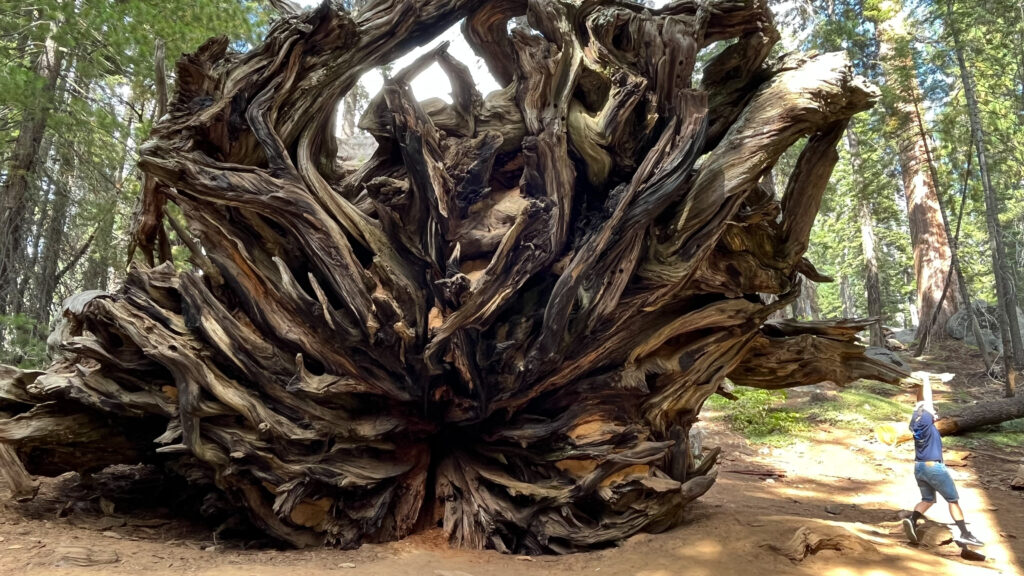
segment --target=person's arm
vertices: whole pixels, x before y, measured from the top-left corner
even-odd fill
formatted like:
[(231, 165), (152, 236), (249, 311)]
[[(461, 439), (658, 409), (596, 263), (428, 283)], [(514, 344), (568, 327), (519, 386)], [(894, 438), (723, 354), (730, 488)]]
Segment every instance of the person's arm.
[(924, 409), (928, 412), (933, 415), (935, 414), (932, 397), (932, 391), (930, 383), (930, 374), (924, 373), (922, 377), (923, 384), (922, 387), (922, 400)]

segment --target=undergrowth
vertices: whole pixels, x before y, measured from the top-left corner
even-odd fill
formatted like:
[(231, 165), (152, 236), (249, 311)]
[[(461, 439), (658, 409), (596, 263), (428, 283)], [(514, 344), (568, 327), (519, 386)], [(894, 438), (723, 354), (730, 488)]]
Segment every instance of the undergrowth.
[(790, 442), (794, 435), (807, 429), (807, 423), (803, 416), (797, 412), (781, 406), (787, 398), (786, 391), (775, 391), (737, 388), (734, 392), (738, 399), (733, 401), (717, 395), (708, 400), (707, 407), (713, 410), (720, 411), (734, 430), (751, 440), (771, 444), (785, 444)]
[(909, 419), (913, 409), (913, 405), (890, 398), (901, 392), (897, 387), (874, 382), (859, 382), (838, 392), (838, 400), (815, 403), (807, 403), (800, 408), (810, 421), (843, 429), (865, 432), (872, 430), (877, 424), (905, 421)]
[(908, 420), (913, 406), (891, 398), (903, 392), (898, 387), (876, 382), (860, 381), (834, 394), (834, 399), (816, 402), (803, 399), (787, 403), (787, 392), (737, 388), (734, 392), (738, 399), (734, 402), (717, 395), (707, 401), (707, 408), (719, 412), (734, 430), (753, 442), (774, 445), (786, 445), (798, 440), (808, 440), (818, 428), (829, 427), (868, 433), (878, 424)]
[[(842, 429), (864, 434), (873, 434), (875, 427), (885, 423), (898, 423), (905, 426), (913, 410), (913, 404), (900, 397), (905, 391), (896, 386), (883, 383), (861, 380), (830, 395), (830, 399), (816, 402), (802, 394), (796, 398), (791, 397), (784, 391), (770, 391), (737, 387), (733, 392), (738, 398), (735, 402), (718, 395), (712, 396), (706, 403), (710, 418), (722, 417), (732, 429), (754, 443), (781, 446), (812, 439), (821, 428)], [(1024, 418), (980, 429), (965, 436), (951, 436), (943, 438), (944, 445), (953, 448), (970, 448), (987, 444), (1011, 448), (1024, 447)], [(939, 414), (948, 413), (970, 400), (961, 398), (961, 394), (954, 390), (949, 401), (936, 403)]]

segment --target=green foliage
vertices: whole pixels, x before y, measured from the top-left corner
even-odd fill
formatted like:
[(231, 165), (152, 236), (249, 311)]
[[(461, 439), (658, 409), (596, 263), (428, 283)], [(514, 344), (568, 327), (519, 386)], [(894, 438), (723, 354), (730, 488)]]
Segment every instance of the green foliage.
[[(968, 191), (959, 243), (961, 264), (972, 296), (994, 302), (995, 296), (990, 244), (977, 159), (972, 148), (964, 95), (948, 27), (954, 23), (964, 40), (968, 65), (976, 79), (986, 137), (989, 166), (1001, 206), (1000, 217), (1009, 250), (1015, 251), (1018, 285), (1024, 263), (1024, 59), (1020, 48), (1024, 43), (1024, 10), (1016, 0), (955, 1), (953, 16), (948, 13), (946, 0), (815, 0), (806, 4), (775, 2), (782, 11), (778, 21), (791, 48), (826, 51), (846, 50), (858, 71), (881, 87), (885, 99), (911, 102), (916, 100), (926, 126), (938, 179), (938, 189), (954, 233), (964, 182)], [(865, 264), (859, 231), (858, 202), (868, 201), (873, 219), (881, 278), (885, 324), (909, 327), (911, 304), (916, 303), (913, 258), (899, 163), (895, 120), (880, 106), (855, 118), (851, 126), (860, 143), (859, 169), (854, 169), (849, 148), (840, 145), (840, 158), (812, 234), (808, 257), (825, 273), (847, 282), (855, 315), (867, 315), (864, 281)], [(844, 314), (839, 282), (818, 286), (819, 306), (826, 317)], [(878, 36), (883, 30), (890, 42), (892, 64), (883, 76)]]
[(0, 349), (0, 364), (16, 365), (21, 368), (32, 369), (44, 367), (48, 361), (45, 337), (39, 337), (39, 326), (35, 319), (22, 314), (16, 315), (0, 315), (0, 330), (5, 336), (5, 341)]
[[(166, 43), (166, 66), (173, 87), (174, 62), (185, 52), (191, 52), (211, 36), (226, 35), (234, 40), (233, 49), (246, 51), (264, 32), (269, 15), (265, 3), (254, 0), (169, 0), (154, 3), (147, 0), (41, 0), (30, 2), (0, 1), (0, 114), (0, 181), (5, 180), (20, 124), (44, 103), (49, 111), (35, 172), (31, 175), (26, 227), (28, 236), (19, 276), (19, 290), (25, 299), (13, 308), (24, 313), (0, 323), (0, 360), (18, 363), (42, 361), (49, 326), (43, 325), (63, 298), (82, 289), (109, 289), (123, 277), (127, 238), (132, 206), (141, 191), (135, 153), (155, 120), (155, 60), (157, 39)], [(44, 279), (39, 276), (39, 261), (56, 258), (59, 269), (69, 262), (91, 236), (88, 252), (61, 279), (49, 302), (37, 303)], [(40, 72), (47, 53), (58, 54), (60, 65), (56, 86), (49, 86)], [(49, 244), (42, 237), (49, 222), (56, 218), (61, 235)], [(54, 214), (57, 195), (71, 199), (66, 213)]]
[(731, 428), (753, 442), (774, 445), (786, 445), (796, 441), (811, 440), (815, 432), (823, 426), (845, 429), (861, 433), (869, 433), (877, 424), (908, 420), (913, 406), (892, 398), (904, 392), (899, 388), (888, 384), (861, 380), (840, 391), (835, 400), (820, 402), (804, 400), (787, 402), (786, 392), (738, 388), (735, 393), (739, 400), (734, 401), (715, 395), (706, 402), (706, 407), (712, 410), (712, 418), (719, 413)]
[(907, 420), (912, 412), (912, 406), (905, 402), (893, 400), (890, 395), (894, 392), (867, 385), (863, 381), (841, 391), (838, 396), (838, 400), (804, 405), (799, 412), (810, 421), (835, 427), (866, 433), (879, 424)]
[(738, 399), (731, 401), (720, 396), (713, 396), (707, 403), (708, 407), (722, 411), (733, 429), (751, 440), (774, 443), (785, 442), (787, 437), (806, 429), (806, 421), (797, 413), (779, 406), (786, 400), (786, 392), (739, 388), (734, 392)]

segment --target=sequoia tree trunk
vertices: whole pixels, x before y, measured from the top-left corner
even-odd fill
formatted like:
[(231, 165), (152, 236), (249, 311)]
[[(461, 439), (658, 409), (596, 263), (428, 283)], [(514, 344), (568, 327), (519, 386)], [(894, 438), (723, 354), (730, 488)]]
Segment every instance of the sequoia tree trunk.
[[(934, 424), (942, 436), (958, 435), (978, 430), (980, 428), (1024, 418), (1024, 396), (1016, 396), (1008, 398), (985, 401), (957, 408), (950, 415), (940, 414), (940, 418)], [(897, 444), (913, 440), (913, 435), (908, 428), (900, 431), (896, 439)]]
[(899, 151), (899, 161), (907, 204), (917, 290), (917, 312), (920, 319), (916, 339), (921, 340), (927, 332), (928, 340), (937, 341), (947, 338), (945, 327), (949, 319), (960, 307), (960, 289), (954, 284), (959, 281), (955, 275), (952, 279), (953, 285), (937, 316), (932, 313), (939, 303), (951, 259), (949, 239), (943, 224), (943, 216), (930, 156), (927, 139), (918, 105), (920, 94), (912, 53), (902, 11), (902, 3), (897, 0), (883, 0), (878, 4), (881, 18), (876, 27), (880, 47), (879, 54), (886, 80), (893, 88), (893, 96), (884, 100), (893, 120)]
[[(331, 3), (275, 21), (264, 44), (239, 55), (220, 37), (178, 61), (176, 95), (141, 151), (141, 167), (154, 184), (144, 189), (178, 205), (186, 223), (173, 228), (197, 248), (196, 272), (177, 272), (171, 264), (133, 266), (117, 293), (89, 292), (69, 299), (52, 342), (59, 357), (45, 373), (6, 368), (0, 375), (0, 441), (13, 445), (31, 473), (87, 470), (118, 462), (169, 461), (190, 479), (206, 478), (271, 535), (293, 545), (351, 545), (404, 537), (417, 527), (440, 522), (453, 545), (521, 553), (574, 552), (681, 523), (685, 506), (713, 485), (716, 453), (693, 455), (688, 433), (705, 400), (730, 377), (738, 383), (769, 388), (869, 377), (898, 382), (902, 370), (866, 357), (853, 340), (867, 322), (765, 322), (772, 313), (789, 305), (800, 291), (799, 276), (825, 281), (803, 255), (847, 122), (878, 97), (839, 53), (767, 59), (778, 36), (762, 0), (683, 0), (655, 10), (609, 0), (581, 3), (544, 0), (379, 0), (350, 15)], [(504, 87), (484, 98), (463, 66), (439, 45), (390, 78), (359, 122), (380, 144), (372, 158), (353, 172), (335, 160), (335, 109), (363, 72), (394, 60), (464, 18), (465, 36)], [(407, 82), (435, 61), (452, 79), (453, 103), (415, 101)], [(134, 240), (152, 262), (164, 223), (162, 205), (144, 197)], [(807, 138), (781, 199), (761, 185), (781, 154)], [(699, 87), (692, 82), (698, 52), (717, 42), (730, 42), (703, 69)], [(528, 28), (507, 23), (525, 15)]]

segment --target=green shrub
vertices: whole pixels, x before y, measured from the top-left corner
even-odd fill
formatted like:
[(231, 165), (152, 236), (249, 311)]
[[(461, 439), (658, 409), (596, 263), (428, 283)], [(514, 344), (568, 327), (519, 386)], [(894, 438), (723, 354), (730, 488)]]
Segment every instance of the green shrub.
[(48, 363), (46, 344), (46, 335), (48, 331), (37, 325), (35, 320), (25, 315), (0, 315), (0, 364), (15, 365), (22, 368), (31, 369), (40, 368)]
[(775, 391), (737, 388), (734, 393), (739, 398), (735, 401), (713, 398), (708, 403), (712, 409), (721, 410), (734, 430), (753, 440), (770, 441), (778, 441), (807, 427), (802, 414), (777, 406), (785, 401), (787, 394), (783, 391)]

